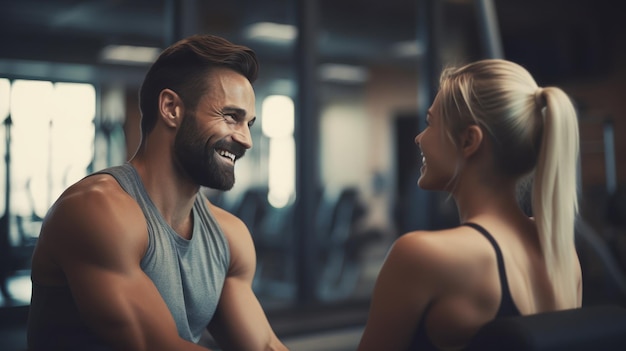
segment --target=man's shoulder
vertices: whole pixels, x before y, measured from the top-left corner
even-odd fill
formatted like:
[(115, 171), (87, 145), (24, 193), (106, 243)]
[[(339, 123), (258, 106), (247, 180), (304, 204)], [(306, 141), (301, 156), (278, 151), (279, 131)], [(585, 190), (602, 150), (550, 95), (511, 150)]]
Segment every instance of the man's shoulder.
[[(112, 176), (105, 174), (96, 174), (82, 179), (69, 187), (62, 193), (50, 209), (45, 219), (45, 223), (64, 227), (70, 225), (78, 229), (90, 229), (99, 227), (122, 226), (131, 224), (142, 212), (137, 203), (130, 195), (123, 190), (119, 184)], [(143, 220), (143, 215), (138, 217)]]
[(147, 244), (147, 225), (141, 210), (133, 198), (128, 195), (110, 175), (93, 175), (85, 178), (70, 186), (58, 199), (48, 212), (44, 220), (39, 238), (38, 247), (39, 257), (52, 257), (54, 262), (68, 264), (75, 262), (92, 260), (101, 264), (113, 259), (118, 259), (126, 255), (140, 257), (143, 253)]
[(244, 222), (238, 217), (229, 211), (211, 203), (209, 200), (205, 200), (208, 207), (211, 213), (219, 224), (222, 229), (226, 231), (230, 231), (240, 229), (244, 229), (246, 226)]
[(89, 207), (93, 205), (104, 205), (113, 201), (128, 201), (130, 198), (117, 181), (111, 175), (105, 174), (95, 174), (84, 178), (67, 188), (58, 198), (57, 203), (63, 205), (84, 202), (82, 205)]

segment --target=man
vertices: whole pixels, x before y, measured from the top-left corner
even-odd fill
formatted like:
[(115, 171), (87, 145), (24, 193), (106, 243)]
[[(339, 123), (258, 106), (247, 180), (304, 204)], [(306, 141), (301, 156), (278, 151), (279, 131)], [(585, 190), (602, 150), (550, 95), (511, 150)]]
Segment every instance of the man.
[(51, 208), (44, 222), (32, 262), (33, 293), (28, 325), (28, 341), (30, 350), (207, 350), (197, 344), (206, 326), (222, 350), (285, 350), (285, 346), (277, 339), (251, 287), (255, 269), (255, 251), (249, 231), (241, 220), (210, 203), (199, 191), (201, 185), (226, 191), (234, 185), (234, 164), (252, 145), (250, 129), (255, 120), (255, 96), (252, 86), (257, 74), (258, 65), (254, 51), (214, 36), (196, 35), (180, 41), (164, 51), (147, 73), (140, 92), (142, 138), (138, 150), (129, 162), (91, 175), (69, 187)]

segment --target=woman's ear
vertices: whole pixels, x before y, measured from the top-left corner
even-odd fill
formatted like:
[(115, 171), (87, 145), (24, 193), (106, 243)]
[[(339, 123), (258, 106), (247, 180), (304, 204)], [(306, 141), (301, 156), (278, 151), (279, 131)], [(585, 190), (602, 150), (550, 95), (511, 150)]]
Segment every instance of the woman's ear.
[(179, 125), (183, 115), (183, 105), (182, 101), (176, 92), (169, 89), (163, 89), (159, 95), (159, 114), (164, 123), (169, 127), (175, 128)]
[(477, 125), (473, 124), (466, 128), (463, 132), (461, 137), (462, 145), (462, 153), (465, 158), (471, 157), (473, 155), (478, 151), (482, 144), (483, 138), (484, 137), (483, 130)]

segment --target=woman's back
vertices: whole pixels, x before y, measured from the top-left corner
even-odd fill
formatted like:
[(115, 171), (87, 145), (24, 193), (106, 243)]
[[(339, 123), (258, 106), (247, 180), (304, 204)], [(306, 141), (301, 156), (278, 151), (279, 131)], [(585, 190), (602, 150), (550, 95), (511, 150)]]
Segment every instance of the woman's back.
[(432, 246), (428, 249), (438, 251), (448, 262), (448, 271), (439, 271), (443, 284), (438, 293), (425, 309), (415, 335), (413, 343), (422, 345), (413, 349), (424, 349), (429, 342), (442, 348), (466, 345), (478, 329), (487, 322), (495, 318), (527, 314), (556, 310), (558, 297), (550, 283), (534, 225), (530, 219), (521, 231), (507, 224), (485, 221), (478, 225), (473, 222), (446, 232), (421, 232), (414, 235), (431, 236)]

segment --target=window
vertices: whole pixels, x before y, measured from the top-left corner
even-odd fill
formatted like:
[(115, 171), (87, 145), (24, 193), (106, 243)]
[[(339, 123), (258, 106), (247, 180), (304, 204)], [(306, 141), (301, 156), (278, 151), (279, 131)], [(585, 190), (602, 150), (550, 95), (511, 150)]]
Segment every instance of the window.
[(68, 83), (54, 83), (49, 81), (21, 80), (10, 81), (3, 78), (0, 82), (0, 116), (4, 121), (3, 125), (5, 140), (1, 149), (6, 156), (0, 180), (4, 185), (7, 192), (2, 205), (3, 213), (9, 217), (7, 235), (11, 246), (26, 246), (37, 238), (43, 217), (53, 202), (68, 186), (86, 175), (93, 160), (95, 131), (94, 122), (96, 107), (96, 94), (94, 86), (90, 84)]
[(262, 130), (264, 135), (269, 138), (268, 201), (274, 207), (281, 208), (287, 205), (293, 200), (295, 193), (295, 144), (293, 135), (294, 131), (294, 105), (293, 100), (289, 97), (281, 95), (270, 95), (263, 101), (262, 110)]

